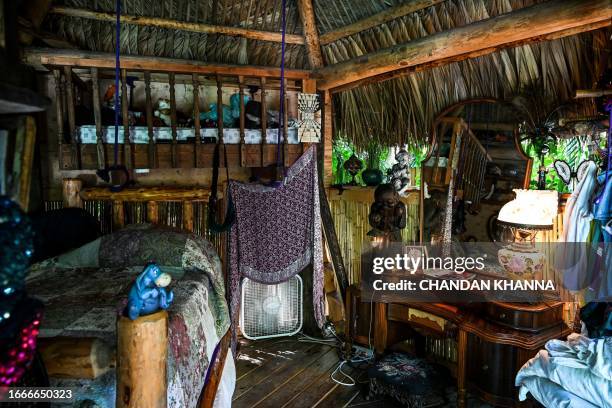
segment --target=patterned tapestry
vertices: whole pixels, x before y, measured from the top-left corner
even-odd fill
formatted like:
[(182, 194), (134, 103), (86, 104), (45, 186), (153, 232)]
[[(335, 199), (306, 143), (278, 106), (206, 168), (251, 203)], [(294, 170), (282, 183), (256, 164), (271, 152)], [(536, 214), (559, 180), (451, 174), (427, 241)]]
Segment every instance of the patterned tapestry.
[(270, 187), (259, 184), (247, 184), (234, 181), (230, 182), (229, 189), (236, 211), (236, 220), (230, 232), (230, 270), (230, 309), (233, 324), (237, 324), (239, 315), (241, 278), (246, 277), (259, 283), (276, 284), (287, 280), (298, 273), (308, 265), (313, 263), (313, 302), (315, 318), (320, 328), (324, 322), (322, 241), (317, 169), (315, 147), (311, 147), (288, 170), (285, 178), (279, 187)]

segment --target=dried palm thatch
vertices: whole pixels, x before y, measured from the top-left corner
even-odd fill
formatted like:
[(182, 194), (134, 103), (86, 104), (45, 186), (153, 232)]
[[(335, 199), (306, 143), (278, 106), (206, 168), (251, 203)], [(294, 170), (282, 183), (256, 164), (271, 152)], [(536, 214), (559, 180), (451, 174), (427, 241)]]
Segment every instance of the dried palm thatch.
[[(122, 24), (121, 52), (126, 55), (153, 56), (223, 63), (280, 66), (281, 48), (279, 43), (242, 39), (224, 35), (199, 33), (155, 27)], [(202, 23), (245, 28), (276, 32), (281, 32), (281, 0), (122, 0), (122, 13), (127, 15), (153, 17), (195, 23)], [(103, 52), (113, 52), (115, 45), (115, 23), (50, 14), (45, 23), (46, 29), (58, 35), (82, 49)], [(59, 0), (55, 5), (101, 12), (113, 13), (115, 9), (115, 0)], [(303, 46), (289, 44), (286, 48), (286, 65), (291, 68), (301, 68), (307, 65), (307, 61)], [(287, 34), (302, 34), (302, 27), (295, 0), (287, 0)]]
[[(551, 100), (559, 101), (568, 99), (576, 88), (590, 88), (598, 77), (603, 50), (609, 45), (610, 30), (601, 30), (562, 39), (501, 50), (492, 54), (443, 66), (343, 92), (335, 96), (335, 134), (347, 137), (362, 149), (373, 138), (386, 145), (405, 143), (416, 145), (424, 143), (432, 121), (439, 111), (455, 102), (475, 97), (494, 97), (508, 99), (539, 83)], [(546, 0), (446, 0), (361, 32), (322, 45), (322, 51), (326, 65), (344, 61), (399, 44), (540, 3)], [(223, 63), (280, 66), (281, 47), (279, 43), (153, 27), (124, 24), (120, 50), (127, 55), (157, 56)], [(122, 9), (125, 14), (246, 28), (274, 32), (281, 32), (281, 0), (122, 0)], [(411, 0), (313, 0), (318, 34), (323, 35)], [(114, 51), (115, 37), (113, 23), (51, 14), (46, 20), (45, 29), (86, 50), (109, 52)], [(56, 5), (113, 13), (115, 0), (57, 0)], [(308, 68), (306, 48), (302, 45), (288, 44), (285, 63), (292, 68)], [(287, 33), (301, 35), (303, 30), (299, 15), (297, 0), (287, 0)]]
[(432, 122), (438, 113), (453, 103), (476, 97), (491, 97), (506, 99), (527, 92), (531, 88), (542, 87), (545, 93), (543, 97), (551, 102), (547, 105), (558, 104), (572, 97), (575, 88), (591, 88), (601, 73), (597, 72), (598, 62), (610, 34), (608, 29), (543, 43), (525, 45), (514, 49), (502, 50), (493, 54), (415, 73), (391, 80), (358, 88), (338, 94), (335, 99), (337, 110), (335, 125), (338, 133), (350, 139), (357, 146), (365, 147), (371, 138), (375, 138), (386, 144), (410, 143), (416, 146), (426, 141)]

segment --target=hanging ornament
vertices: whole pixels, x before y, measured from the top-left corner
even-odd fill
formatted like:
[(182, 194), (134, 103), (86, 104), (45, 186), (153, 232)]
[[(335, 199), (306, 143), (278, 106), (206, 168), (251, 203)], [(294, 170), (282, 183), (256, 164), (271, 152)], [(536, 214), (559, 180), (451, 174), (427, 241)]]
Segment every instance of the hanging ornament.
[(320, 111), (320, 102), (319, 95), (314, 94), (298, 93), (298, 111), (299, 115), (298, 128), (298, 136), (301, 143), (319, 143), (321, 136), (321, 124), (316, 118), (316, 113)]

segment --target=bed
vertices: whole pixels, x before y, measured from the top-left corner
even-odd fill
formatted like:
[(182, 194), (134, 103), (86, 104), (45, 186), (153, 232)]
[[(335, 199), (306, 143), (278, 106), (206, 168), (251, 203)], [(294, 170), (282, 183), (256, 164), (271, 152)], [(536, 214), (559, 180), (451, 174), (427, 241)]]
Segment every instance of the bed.
[[(176, 295), (168, 314), (167, 407), (196, 406), (204, 384), (207, 369), (215, 348), (229, 328), (229, 318), (220, 261), (212, 244), (200, 237), (164, 227), (147, 224), (136, 224), (100, 238), (80, 248), (33, 266), (27, 282), (28, 293), (44, 302), (45, 310), (40, 333), (40, 338), (97, 338), (112, 346), (116, 343), (116, 317), (123, 308), (130, 285), (148, 260), (154, 260), (173, 277), (172, 289)], [(91, 400), (101, 407), (115, 407), (114, 373), (112, 369), (95, 379), (53, 379), (53, 385), (76, 387), (79, 401)], [(215, 405), (219, 407), (230, 406), (235, 380), (235, 369), (230, 352), (227, 356)]]

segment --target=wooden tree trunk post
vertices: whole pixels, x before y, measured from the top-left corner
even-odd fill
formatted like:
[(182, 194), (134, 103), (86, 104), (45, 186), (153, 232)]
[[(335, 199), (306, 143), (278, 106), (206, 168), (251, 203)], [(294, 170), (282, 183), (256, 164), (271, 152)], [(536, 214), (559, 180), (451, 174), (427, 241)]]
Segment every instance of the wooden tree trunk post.
[(158, 217), (159, 219), (159, 207), (157, 202), (155, 201), (148, 201), (147, 204), (147, 222), (153, 224), (158, 224), (159, 222)]
[(112, 205), (113, 223), (113, 230), (117, 230), (123, 228), (125, 223), (124, 208), (123, 201), (115, 200)]
[(171, 153), (172, 167), (174, 168), (178, 167), (177, 156), (177, 122), (176, 99), (176, 90), (175, 88), (176, 84), (175, 73), (171, 72), (168, 76), (169, 80), (170, 101), (171, 117), (171, 126), (172, 138)]
[(132, 322), (128, 317), (120, 317), (117, 324), (117, 369), (116, 408), (165, 408), (167, 404), (167, 390), (166, 377), (168, 316), (166, 311), (161, 311), (151, 315), (143, 316)]
[(261, 82), (260, 90), (261, 98), (261, 167), (265, 167), (267, 164), (265, 159), (266, 155), (267, 133), (267, 115), (266, 92), (266, 78), (262, 76), (260, 80)]
[(111, 366), (113, 358), (113, 353), (111, 348), (108, 344), (97, 338), (85, 338), (55, 337), (53, 338), (44, 338), (40, 339), (38, 349), (40, 351), (48, 375), (55, 377), (65, 378), (94, 379), (108, 371)]
[(151, 94), (151, 74), (148, 70), (144, 72), (145, 92), (145, 99), (146, 121), (147, 128), (148, 134), (148, 164), (149, 168), (157, 168), (156, 159), (156, 147), (154, 138), (153, 123), (153, 106)]
[(199, 77), (197, 73), (192, 74), (193, 94), (193, 107), (194, 129), (194, 167), (199, 168), (199, 159), (201, 139), (201, 133), (200, 110), (200, 99), (199, 88), (200, 86)]
[(56, 101), (56, 113), (57, 127), (58, 149), (59, 154), (58, 155), (60, 169), (64, 169), (64, 164), (62, 159), (64, 155), (63, 154), (64, 125), (63, 92), (62, 79), (60, 70), (56, 69), (53, 72), (55, 81)]
[(62, 179), (63, 201), (64, 208), (71, 207), (82, 208), (83, 204), (82, 200), (80, 196), (80, 192), (82, 188), (82, 180), (75, 178)]
[(183, 204), (183, 209), (182, 213), (183, 217), (183, 229), (189, 232), (194, 232), (194, 213), (193, 202), (189, 201), (185, 201)]

